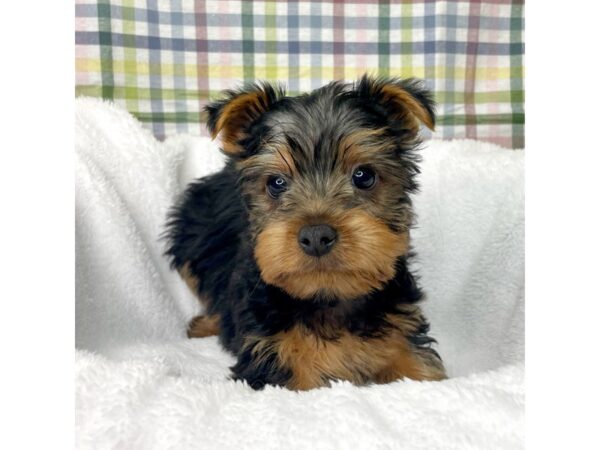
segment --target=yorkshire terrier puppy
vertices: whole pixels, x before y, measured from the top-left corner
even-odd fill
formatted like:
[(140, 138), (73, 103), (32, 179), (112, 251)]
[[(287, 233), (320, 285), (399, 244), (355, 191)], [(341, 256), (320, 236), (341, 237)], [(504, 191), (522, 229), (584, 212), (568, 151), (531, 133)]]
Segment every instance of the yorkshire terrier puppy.
[(434, 129), (434, 102), (422, 82), (412, 79), (364, 77), (354, 84), (334, 82), (307, 94), (288, 98), (282, 89), (265, 83), (251, 85), (242, 90), (225, 92), (225, 98), (207, 106), (208, 126), (213, 138), (219, 136), (228, 160), (223, 170), (191, 184), (170, 214), (166, 230), (169, 241), (167, 256), (205, 306), (205, 314), (192, 320), (187, 334), (192, 338), (218, 334), (222, 345), (237, 357), (232, 377), (243, 380), (257, 390), (270, 383), (299, 391), (328, 385), (331, 380), (347, 380), (356, 384), (385, 383), (406, 377), (417, 380), (439, 380), (446, 377), (443, 365), (428, 335), (429, 326), (417, 304), (423, 296), (407, 266), (409, 255), (409, 233), (413, 219), (410, 194), (417, 189), (416, 181), (420, 125)]

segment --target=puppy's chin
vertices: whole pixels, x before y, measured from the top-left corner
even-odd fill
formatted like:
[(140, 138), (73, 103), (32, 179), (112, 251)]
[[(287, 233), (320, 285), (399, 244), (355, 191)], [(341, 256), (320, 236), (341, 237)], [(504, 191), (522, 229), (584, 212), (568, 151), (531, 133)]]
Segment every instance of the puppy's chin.
[(265, 281), (282, 289), (293, 297), (301, 299), (311, 299), (315, 298), (349, 300), (365, 295), (384, 286), (394, 275), (393, 271), (387, 273), (379, 272), (355, 272), (336, 270), (317, 270), (305, 272), (294, 272), (280, 275)]
[(408, 232), (396, 233), (383, 223), (365, 212), (355, 210), (335, 221), (334, 225), (338, 233), (339, 241), (329, 254), (320, 258), (307, 256), (298, 245), (297, 240), (299, 224), (293, 221), (278, 221), (267, 226), (257, 237), (255, 255), (263, 280), (267, 283), (279, 287), (292, 296), (301, 299), (310, 299), (318, 297), (347, 300), (366, 295), (375, 290), (382, 288), (395, 274), (397, 258), (407, 253), (408, 246)]

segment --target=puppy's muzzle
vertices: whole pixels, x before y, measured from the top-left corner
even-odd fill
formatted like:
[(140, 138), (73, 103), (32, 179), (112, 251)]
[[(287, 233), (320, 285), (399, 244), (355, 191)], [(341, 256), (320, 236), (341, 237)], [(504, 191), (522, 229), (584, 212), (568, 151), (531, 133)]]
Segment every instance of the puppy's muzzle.
[(302, 227), (298, 235), (298, 241), (300, 246), (307, 255), (318, 257), (325, 255), (331, 251), (335, 244), (337, 239), (337, 231), (329, 225), (323, 224), (317, 225), (307, 225)]

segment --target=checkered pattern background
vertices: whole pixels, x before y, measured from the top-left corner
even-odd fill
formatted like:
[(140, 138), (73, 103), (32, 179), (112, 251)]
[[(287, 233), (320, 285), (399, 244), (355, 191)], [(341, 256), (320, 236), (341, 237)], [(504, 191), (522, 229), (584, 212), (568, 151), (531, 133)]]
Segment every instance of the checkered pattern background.
[(495, 142), (508, 148), (524, 147), (523, 70), (523, 0), (413, 1), (385, 1), (365, 0), (345, 1), (135, 0), (76, 0), (76, 95), (103, 97), (123, 105), (149, 127), (159, 139), (178, 132), (205, 134), (201, 109), (209, 99), (217, 98), (222, 89), (238, 86), (244, 82), (259, 79), (284, 82), (291, 94), (314, 89), (334, 79), (353, 80), (364, 73), (424, 78), (437, 97), (439, 122), (435, 137), (447, 139), (464, 137)]

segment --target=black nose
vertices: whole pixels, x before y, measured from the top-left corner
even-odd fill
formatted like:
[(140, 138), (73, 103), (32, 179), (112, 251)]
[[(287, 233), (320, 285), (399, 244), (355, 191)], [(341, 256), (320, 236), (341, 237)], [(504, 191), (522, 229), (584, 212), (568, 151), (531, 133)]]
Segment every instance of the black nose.
[(336, 242), (337, 232), (331, 226), (324, 224), (318, 225), (308, 225), (303, 227), (300, 231), (298, 237), (298, 241), (305, 253), (311, 256), (322, 256), (330, 252)]

